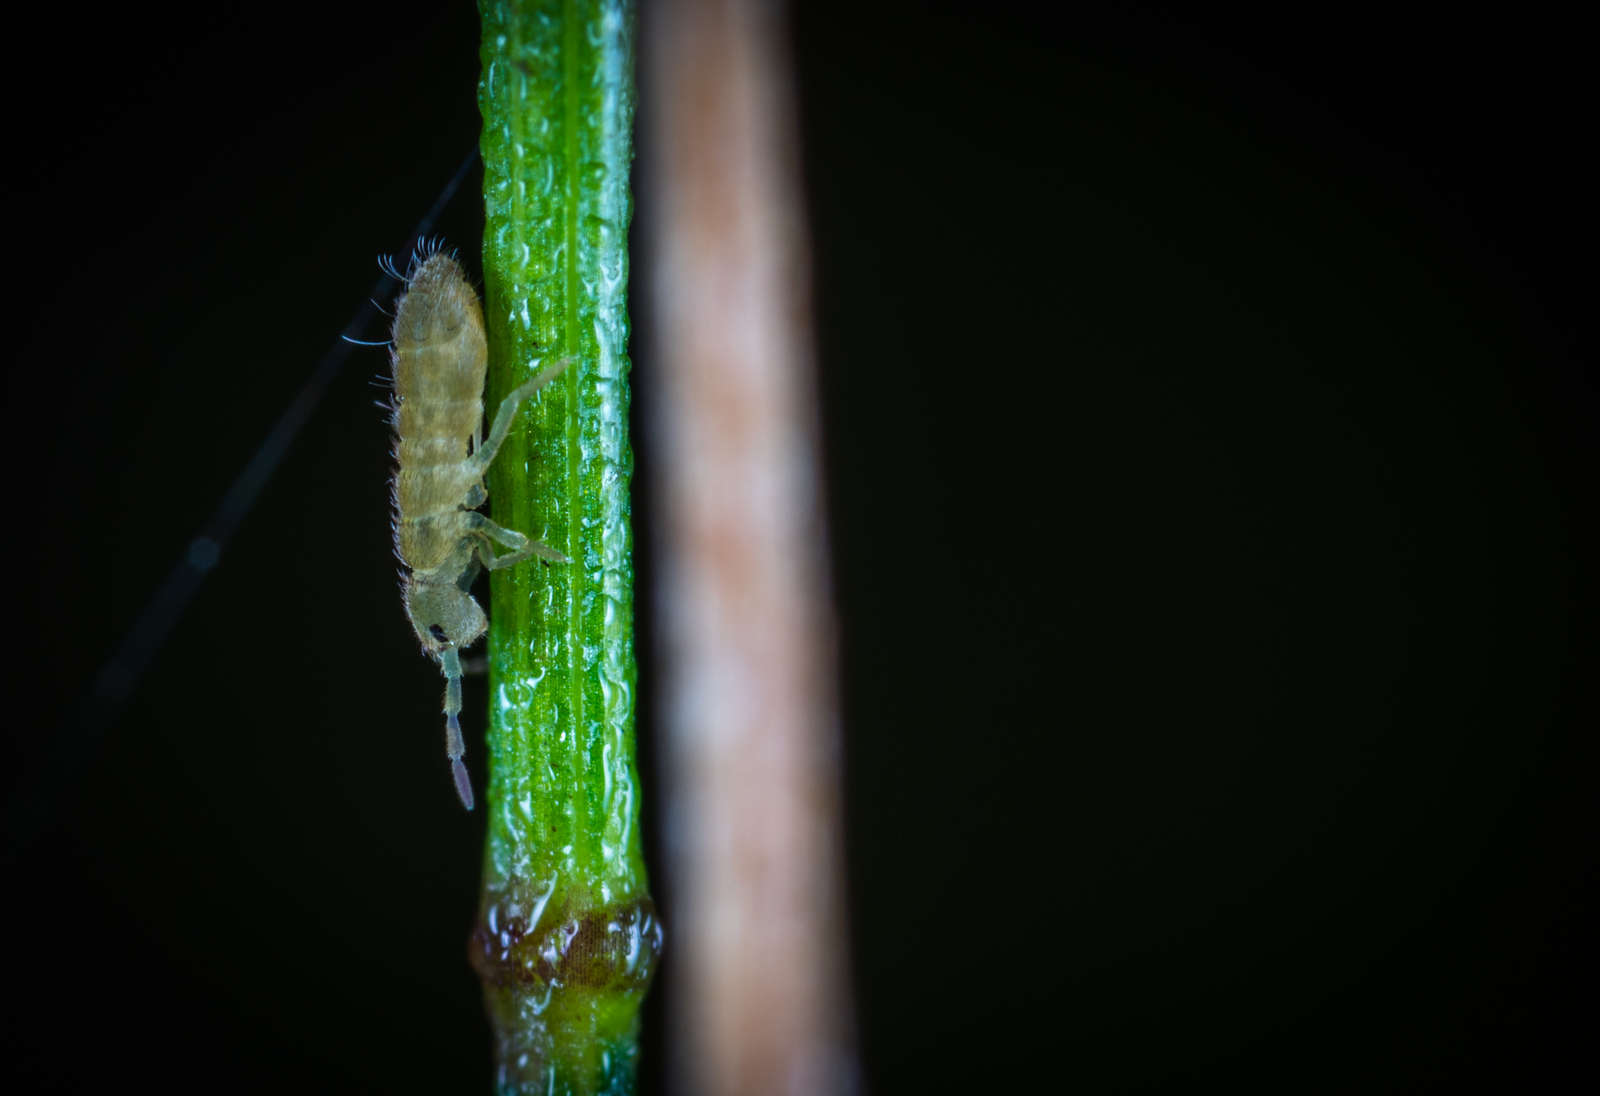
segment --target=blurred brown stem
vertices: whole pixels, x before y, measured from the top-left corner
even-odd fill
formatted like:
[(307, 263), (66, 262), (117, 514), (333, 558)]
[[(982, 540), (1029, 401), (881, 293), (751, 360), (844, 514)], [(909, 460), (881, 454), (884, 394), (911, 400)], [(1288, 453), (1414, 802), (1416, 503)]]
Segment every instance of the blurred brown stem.
[(671, 1066), (675, 1091), (709, 1096), (845, 1092), (854, 1085), (844, 930), (832, 610), (826, 564), (805, 230), (797, 168), (795, 109), (780, 7), (751, 0), (660, 0), (641, 12), (641, 98), (650, 193), (643, 200), (651, 268), (645, 286), (655, 323), (652, 439), (660, 534), (666, 827), (677, 967)]

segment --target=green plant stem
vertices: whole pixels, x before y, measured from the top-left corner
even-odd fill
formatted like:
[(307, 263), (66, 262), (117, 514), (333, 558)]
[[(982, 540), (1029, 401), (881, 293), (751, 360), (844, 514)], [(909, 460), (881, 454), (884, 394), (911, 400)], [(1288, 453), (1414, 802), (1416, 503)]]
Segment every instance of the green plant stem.
[(493, 574), (491, 594), (488, 832), (481, 911), (472, 949), (497, 1034), (500, 1092), (620, 1093), (633, 1091), (638, 1010), (662, 942), (642, 860), (634, 734), (635, 682), (629, 482), (626, 283), (633, 88), (633, 7), (627, 0), (479, 0), (483, 23), (481, 104), (487, 216), (484, 265), (490, 356), (488, 408), (542, 367), (569, 356), (574, 364), (528, 403), (490, 472), (489, 489), (496, 521), (564, 551), (571, 563), (528, 563)]

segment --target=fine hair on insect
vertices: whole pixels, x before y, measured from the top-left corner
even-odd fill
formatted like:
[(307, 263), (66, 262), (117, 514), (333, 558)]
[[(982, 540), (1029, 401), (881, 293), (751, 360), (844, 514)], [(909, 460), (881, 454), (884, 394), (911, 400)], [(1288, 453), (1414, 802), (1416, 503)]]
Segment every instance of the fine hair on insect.
[[(447, 726), (447, 752), (457, 793), (467, 810), (474, 806), (459, 722), (462, 668), (459, 651), (483, 637), (489, 622), (469, 590), (480, 569), (503, 570), (536, 556), (555, 562), (570, 562), (564, 554), (517, 531), (501, 527), (477, 510), (488, 500), (484, 476), (506, 438), (520, 405), (569, 366), (570, 358), (553, 363), (517, 388), (501, 402), (487, 436), (483, 432), (487, 346), (480, 302), (457, 260), (434, 245), (425, 245), (412, 260), (394, 316), (391, 357), (394, 392), (391, 406), (397, 466), (392, 485), (395, 549), (403, 564), (402, 588), (404, 607), (426, 654), (438, 664), (447, 681), (444, 704)], [(497, 556), (495, 544), (511, 550)]]

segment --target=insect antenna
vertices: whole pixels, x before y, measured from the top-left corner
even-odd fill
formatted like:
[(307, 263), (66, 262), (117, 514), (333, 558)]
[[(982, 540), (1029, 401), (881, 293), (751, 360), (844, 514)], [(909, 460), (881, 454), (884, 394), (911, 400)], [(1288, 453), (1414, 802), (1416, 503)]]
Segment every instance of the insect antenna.
[(461, 709), (461, 683), (462, 669), (457, 651), (452, 647), (447, 647), (439, 654), (439, 663), (447, 678), (446, 700), (444, 709), (447, 719), (447, 755), (451, 761), (452, 774), (456, 790), (464, 807), (469, 810), (473, 809), (474, 799), (469, 777), (463, 761), (465, 747), (457, 716)]

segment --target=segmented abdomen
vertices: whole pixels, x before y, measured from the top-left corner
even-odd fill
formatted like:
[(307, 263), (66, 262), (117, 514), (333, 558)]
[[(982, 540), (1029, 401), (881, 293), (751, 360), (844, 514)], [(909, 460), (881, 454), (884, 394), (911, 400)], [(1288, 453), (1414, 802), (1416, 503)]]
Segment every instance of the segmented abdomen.
[(466, 533), (462, 503), (481, 474), (468, 453), (468, 442), (481, 427), (486, 366), (486, 345), (481, 308), (458, 263), (446, 255), (436, 255), (423, 262), (411, 277), (407, 293), (398, 303), (393, 330), (393, 354), (397, 470), (393, 488), (396, 547), (404, 562), (416, 572), (427, 572), (445, 562), (457, 549)]

